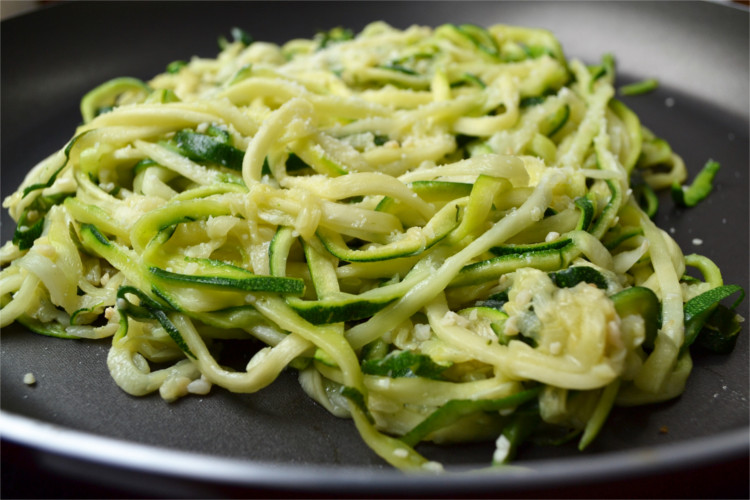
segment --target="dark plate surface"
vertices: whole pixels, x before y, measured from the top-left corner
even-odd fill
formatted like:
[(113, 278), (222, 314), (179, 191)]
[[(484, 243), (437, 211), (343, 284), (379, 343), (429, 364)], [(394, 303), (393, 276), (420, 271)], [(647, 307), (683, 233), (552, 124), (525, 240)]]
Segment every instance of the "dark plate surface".
[[(68, 341), (36, 336), (13, 325), (3, 330), (0, 349), (4, 489), (19, 495), (41, 492), (39, 484), (19, 485), (25, 470), (45, 478), (44, 473), (124, 492), (125, 496), (210, 496), (247, 493), (251, 491), (359, 495), (411, 494), (440, 495), (550, 492), (590, 485), (620, 485), (611, 495), (641, 487), (645, 496), (663, 496), (654, 475), (677, 474), (684, 482), (670, 486), (673, 493), (713, 467), (731, 465), (740, 471), (723, 483), (724, 493), (747, 497), (748, 411), (748, 341), (747, 326), (731, 356), (698, 355), (685, 395), (674, 401), (649, 407), (615, 410), (597, 441), (583, 454), (570, 447), (523, 450), (518, 464), (526, 469), (503, 474), (451, 475), (438, 478), (407, 477), (390, 469), (363, 444), (351, 421), (334, 418), (304, 395), (292, 373), (285, 373), (272, 386), (253, 395), (238, 395), (215, 389), (209, 396), (187, 398), (168, 405), (157, 396), (132, 398), (116, 387), (105, 368), (108, 342)], [(676, 210), (665, 197), (656, 222), (674, 235), (685, 252), (709, 255), (722, 268), (726, 282), (748, 287), (748, 81), (748, 10), (709, 2), (477, 2), (355, 2), (349, 3), (219, 2), (78, 2), (56, 6), (2, 22), (2, 139), (0, 179), (3, 198), (15, 190), (27, 170), (68, 141), (79, 120), (79, 97), (99, 83), (119, 75), (148, 79), (174, 60), (217, 55), (216, 37), (239, 25), (259, 40), (280, 42), (340, 25), (359, 30), (370, 21), (382, 19), (398, 27), (439, 23), (514, 24), (549, 28), (561, 39), (566, 55), (594, 64), (605, 51), (616, 55), (620, 83), (652, 77), (662, 82), (656, 93), (624, 99), (656, 134), (664, 137), (685, 160), (691, 176), (711, 157), (723, 165), (710, 198), (693, 210)], [(492, 457), (491, 443), (443, 448), (424, 446), (425, 455), (459, 469), (486, 466)], [(2, 242), (9, 240), (15, 224), (2, 212)], [(21, 382), (25, 373), (33, 371), (38, 381), (32, 388)], [(747, 299), (738, 310), (748, 318)], [(7, 469), (21, 474), (15, 480)]]

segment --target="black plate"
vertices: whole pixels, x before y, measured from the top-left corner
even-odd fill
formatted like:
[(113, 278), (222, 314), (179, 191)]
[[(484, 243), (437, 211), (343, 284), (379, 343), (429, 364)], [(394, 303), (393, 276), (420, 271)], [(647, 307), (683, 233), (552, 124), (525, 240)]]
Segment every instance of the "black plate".
[[(679, 496), (699, 494), (747, 496), (748, 414), (748, 334), (744, 331), (732, 355), (699, 357), (685, 394), (675, 401), (649, 407), (616, 410), (598, 440), (583, 454), (570, 447), (524, 450), (517, 465), (524, 468), (496, 474), (408, 477), (390, 469), (362, 443), (351, 421), (334, 418), (302, 394), (292, 373), (286, 373), (270, 387), (255, 395), (237, 395), (215, 389), (209, 396), (165, 404), (158, 396), (132, 398), (115, 387), (105, 366), (108, 342), (67, 341), (36, 336), (14, 326), (2, 330), (2, 389), (3, 485), (5, 495), (81, 496), (92, 490), (54, 491), (44, 478), (80, 487), (106, 487), (99, 495), (200, 496), (263, 494), (442, 495), (545, 494)], [(725, 281), (748, 287), (748, 10), (724, 4), (696, 2), (526, 2), (355, 2), (351, 3), (219, 2), (78, 2), (59, 5), (2, 22), (2, 197), (11, 193), (31, 166), (66, 143), (79, 121), (78, 101), (94, 85), (116, 76), (152, 77), (174, 59), (217, 55), (216, 37), (239, 25), (260, 40), (280, 42), (340, 25), (359, 30), (369, 21), (381, 19), (403, 29), (413, 23), (435, 25), (445, 22), (500, 23), (545, 27), (559, 35), (567, 55), (594, 64), (605, 51), (616, 55), (620, 83), (655, 76), (662, 83), (656, 93), (625, 99), (652, 131), (666, 138), (685, 159), (692, 176), (711, 157), (722, 163), (714, 194), (695, 210), (676, 210), (665, 197), (657, 219), (660, 226), (672, 232), (686, 253), (700, 252), (714, 259), (724, 271)], [(484, 466), (491, 460), (492, 444), (421, 448), (427, 456), (459, 468)], [(2, 240), (8, 240), (15, 225), (3, 211)], [(25, 373), (34, 372), (39, 382), (32, 388), (21, 382)], [(715, 468), (722, 470), (722, 480), (705, 479)], [(748, 317), (747, 299), (738, 311)]]

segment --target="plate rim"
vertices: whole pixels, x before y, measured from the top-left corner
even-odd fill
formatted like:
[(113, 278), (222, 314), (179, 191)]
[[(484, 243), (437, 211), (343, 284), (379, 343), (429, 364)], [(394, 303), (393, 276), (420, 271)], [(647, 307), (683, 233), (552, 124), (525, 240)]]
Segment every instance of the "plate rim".
[[(367, 484), (373, 493), (410, 492), (434, 493), (457, 487), (481, 490), (491, 486), (497, 490), (512, 491), (597, 483), (608, 480), (658, 475), (662, 473), (745, 458), (750, 454), (750, 425), (699, 438), (598, 454), (528, 461), (510, 465), (503, 472), (464, 466), (452, 468), (444, 474), (407, 474), (391, 468), (374, 469), (370, 466), (317, 465), (280, 463), (217, 456), (138, 443), (76, 430), (0, 410), (0, 438), (22, 445), (48, 456), (57, 456), (131, 474), (147, 474), (171, 481), (191, 480), (209, 484), (249, 488), (281, 488), (292, 491), (351, 491)], [(585, 481), (579, 472), (586, 469)], [(81, 479), (85, 479), (86, 473), (80, 472)]]

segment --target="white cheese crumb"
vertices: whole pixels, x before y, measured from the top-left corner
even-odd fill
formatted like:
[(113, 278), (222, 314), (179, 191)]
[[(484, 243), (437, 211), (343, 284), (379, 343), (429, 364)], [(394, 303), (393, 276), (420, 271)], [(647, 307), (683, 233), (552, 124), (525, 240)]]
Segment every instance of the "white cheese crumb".
[(508, 456), (510, 449), (511, 443), (505, 436), (501, 434), (496, 441), (496, 449), (493, 455), (493, 463), (503, 463)]
[(622, 339), (622, 335), (619, 322), (615, 320), (610, 320), (607, 324), (607, 337), (609, 344), (618, 348), (624, 347)]
[(676, 229), (673, 227), (671, 227), (670, 226), (669, 231), (671, 234), (675, 234), (676, 233)]
[(422, 341), (429, 340), (431, 333), (431, 327), (427, 324), (415, 324), (414, 327), (414, 335), (417, 340)]
[(451, 311), (448, 311), (441, 319), (441, 324), (447, 326), (451, 326), (455, 325), (455, 318), (457, 315)]
[(408, 451), (403, 448), (399, 448), (393, 451), (393, 455), (399, 458), (406, 458), (408, 455)]
[(441, 324), (448, 326), (452, 326), (457, 325), (464, 328), (469, 327), (470, 323), (468, 319), (463, 317), (452, 311), (448, 311), (441, 319)]
[(36, 383), (36, 379), (33, 373), (29, 372), (24, 375), (23, 380), (24, 384), (29, 385), (33, 385)]
[(105, 309), (104, 314), (105, 319), (110, 320), (114, 318), (117, 313), (116, 309), (115, 308), (110, 306)]
[(108, 182), (104, 183), (100, 183), (99, 186), (103, 191), (108, 192), (108, 193), (113, 191), (116, 187), (114, 183), (112, 182)]
[(556, 355), (560, 353), (562, 348), (562, 344), (559, 342), (552, 342), (549, 346), (549, 350), (551, 354)]
[(198, 263), (194, 262), (189, 262), (186, 266), (184, 270), (184, 273), (189, 275), (193, 274), (199, 270), (199, 266)]
[(430, 472), (442, 472), (443, 468), (441, 464), (437, 462), (433, 461), (427, 461), (429, 462), (425, 462), (422, 466), (423, 469)]
[(212, 385), (204, 376), (200, 376), (202, 378), (194, 380), (187, 385), (187, 391), (192, 394), (196, 394), (205, 395), (209, 393)]
[(515, 302), (516, 302), (520, 305), (524, 306), (532, 300), (533, 294), (531, 290), (526, 289), (520, 291), (516, 296)]
[(694, 238), (692, 241), (693, 245), (698, 246), (702, 245), (703, 244), (703, 240), (699, 238)]
[(518, 316), (512, 316), (505, 322), (504, 331), (504, 335), (515, 335), (519, 333), (518, 325), (517, 324), (518, 320)]
[(555, 240), (560, 237), (560, 233), (553, 231), (552, 231), (548, 233), (545, 238), (545, 242), (550, 242)]

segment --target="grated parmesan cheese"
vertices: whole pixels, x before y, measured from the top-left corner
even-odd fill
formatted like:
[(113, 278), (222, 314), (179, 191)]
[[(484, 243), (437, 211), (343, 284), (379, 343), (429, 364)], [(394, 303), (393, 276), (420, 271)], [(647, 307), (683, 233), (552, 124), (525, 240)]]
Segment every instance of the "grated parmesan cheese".
[(201, 378), (194, 380), (187, 385), (187, 391), (192, 394), (205, 395), (209, 393), (212, 385), (202, 374)]
[(506, 435), (501, 434), (496, 441), (496, 449), (493, 455), (493, 463), (503, 463), (507, 458), (509, 454), (511, 445), (510, 441), (504, 436)]
[(548, 233), (545, 238), (545, 242), (550, 242), (555, 240), (560, 237), (560, 233), (553, 231), (552, 231)]

